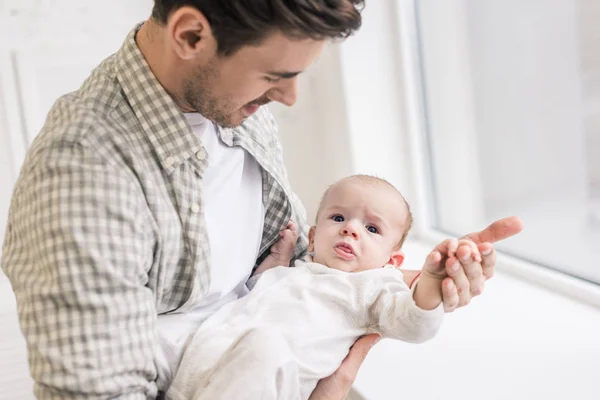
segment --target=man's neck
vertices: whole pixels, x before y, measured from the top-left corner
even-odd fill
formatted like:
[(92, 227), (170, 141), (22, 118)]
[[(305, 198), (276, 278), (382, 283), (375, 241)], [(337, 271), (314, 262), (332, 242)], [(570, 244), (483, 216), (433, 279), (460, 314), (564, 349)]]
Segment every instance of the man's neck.
[(178, 71), (177, 65), (172, 61), (173, 59), (169, 53), (168, 46), (166, 46), (163, 32), (164, 28), (157, 26), (155, 22), (148, 20), (142, 26), (137, 33), (135, 39), (137, 45), (154, 75), (158, 81), (172, 98), (175, 103), (182, 112), (195, 112), (195, 110), (185, 101), (181, 95), (181, 80), (177, 78), (185, 75), (182, 71)]

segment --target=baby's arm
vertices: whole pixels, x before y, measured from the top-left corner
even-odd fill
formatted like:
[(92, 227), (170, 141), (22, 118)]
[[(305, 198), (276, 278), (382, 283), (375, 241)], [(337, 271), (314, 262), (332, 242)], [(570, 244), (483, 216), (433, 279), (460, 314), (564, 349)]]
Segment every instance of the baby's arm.
[(411, 343), (421, 343), (431, 339), (437, 334), (444, 316), (444, 311), (441, 305), (430, 310), (425, 310), (419, 307), (413, 299), (413, 293), (403, 281), (401, 277), (389, 277), (382, 287), (380, 283), (372, 287), (375, 291), (374, 301), (368, 309), (369, 321), (373, 333), (378, 333), (383, 337), (396, 339)]
[[(379, 292), (374, 303), (370, 309), (373, 324), (381, 335), (413, 343), (421, 343), (434, 337), (440, 328), (444, 313), (442, 305), (442, 282), (447, 275), (444, 258), (454, 256), (459, 244), (468, 244), (469, 241), (457, 241), (452, 239), (442, 243), (428, 257), (423, 268), (421, 276), (412, 292), (401, 278), (396, 282), (388, 282)], [(473, 252), (473, 258), (477, 257), (479, 253)], [(440, 248), (444, 254), (440, 254)]]
[(255, 271), (254, 276), (258, 275), (267, 270), (279, 266), (289, 266), (292, 258), (296, 243), (298, 239), (298, 230), (296, 225), (294, 222), (290, 221), (285, 229), (280, 232), (280, 240), (272, 246), (270, 250), (270, 253)]
[(417, 307), (423, 310), (432, 310), (439, 306), (442, 301), (442, 282), (445, 278), (444, 274), (437, 272), (440, 266), (443, 257), (437, 251), (433, 251), (428, 255), (423, 267), (421, 275), (413, 291), (413, 298)]

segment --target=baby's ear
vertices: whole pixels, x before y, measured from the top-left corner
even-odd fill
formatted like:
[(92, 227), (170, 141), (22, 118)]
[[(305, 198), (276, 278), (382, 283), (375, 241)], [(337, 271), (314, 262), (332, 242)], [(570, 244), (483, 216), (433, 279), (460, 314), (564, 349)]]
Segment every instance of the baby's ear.
[(309, 243), (308, 248), (308, 252), (314, 252), (314, 242), (315, 230), (315, 226), (312, 226), (309, 231), (308, 236)]
[(400, 251), (394, 251), (390, 257), (389, 261), (388, 262), (389, 265), (393, 265), (394, 267), (399, 268), (403, 263), (405, 258), (404, 254)]

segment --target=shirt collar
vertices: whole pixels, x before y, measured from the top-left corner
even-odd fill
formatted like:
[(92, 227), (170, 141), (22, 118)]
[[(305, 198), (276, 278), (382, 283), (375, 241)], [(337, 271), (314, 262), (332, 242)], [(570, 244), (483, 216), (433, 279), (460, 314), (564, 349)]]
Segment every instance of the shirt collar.
[(155, 77), (135, 41), (135, 36), (143, 24), (138, 24), (129, 34), (121, 48), (116, 55), (116, 68), (117, 78), (132, 109), (155, 150), (161, 164), (166, 171), (170, 173), (201, 148), (200, 140), (194, 135), (183, 114), (170, 96)]

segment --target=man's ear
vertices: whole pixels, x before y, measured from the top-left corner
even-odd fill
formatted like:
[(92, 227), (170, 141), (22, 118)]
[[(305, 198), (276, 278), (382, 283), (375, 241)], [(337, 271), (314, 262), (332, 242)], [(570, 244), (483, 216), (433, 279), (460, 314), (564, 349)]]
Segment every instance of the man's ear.
[(190, 6), (183, 6), (174, 11), (169, 17), (167, 24), (167, 28), (171, 44), (174, 50), (181, 59), (186, 60), (190, 60), (198, 57), (201, 52), (212, 53), (209, 55), (216, 53), (217, 47), (216, 39), (214, 38), (210, 24), (202, 12)]
[(308, 236), (309, 243), (308, 248), (308, 252), (313, 252), (314, 250), (314, 242), (315, 230), (315, 226), (312, 226), (309, 231)]
[(390, 257), (390, 258), (387, 264), (389, 265), (393, 265), (394, 267), (398, 268), (403, 264), (405, 257), (402, 251), (394, 251)]

